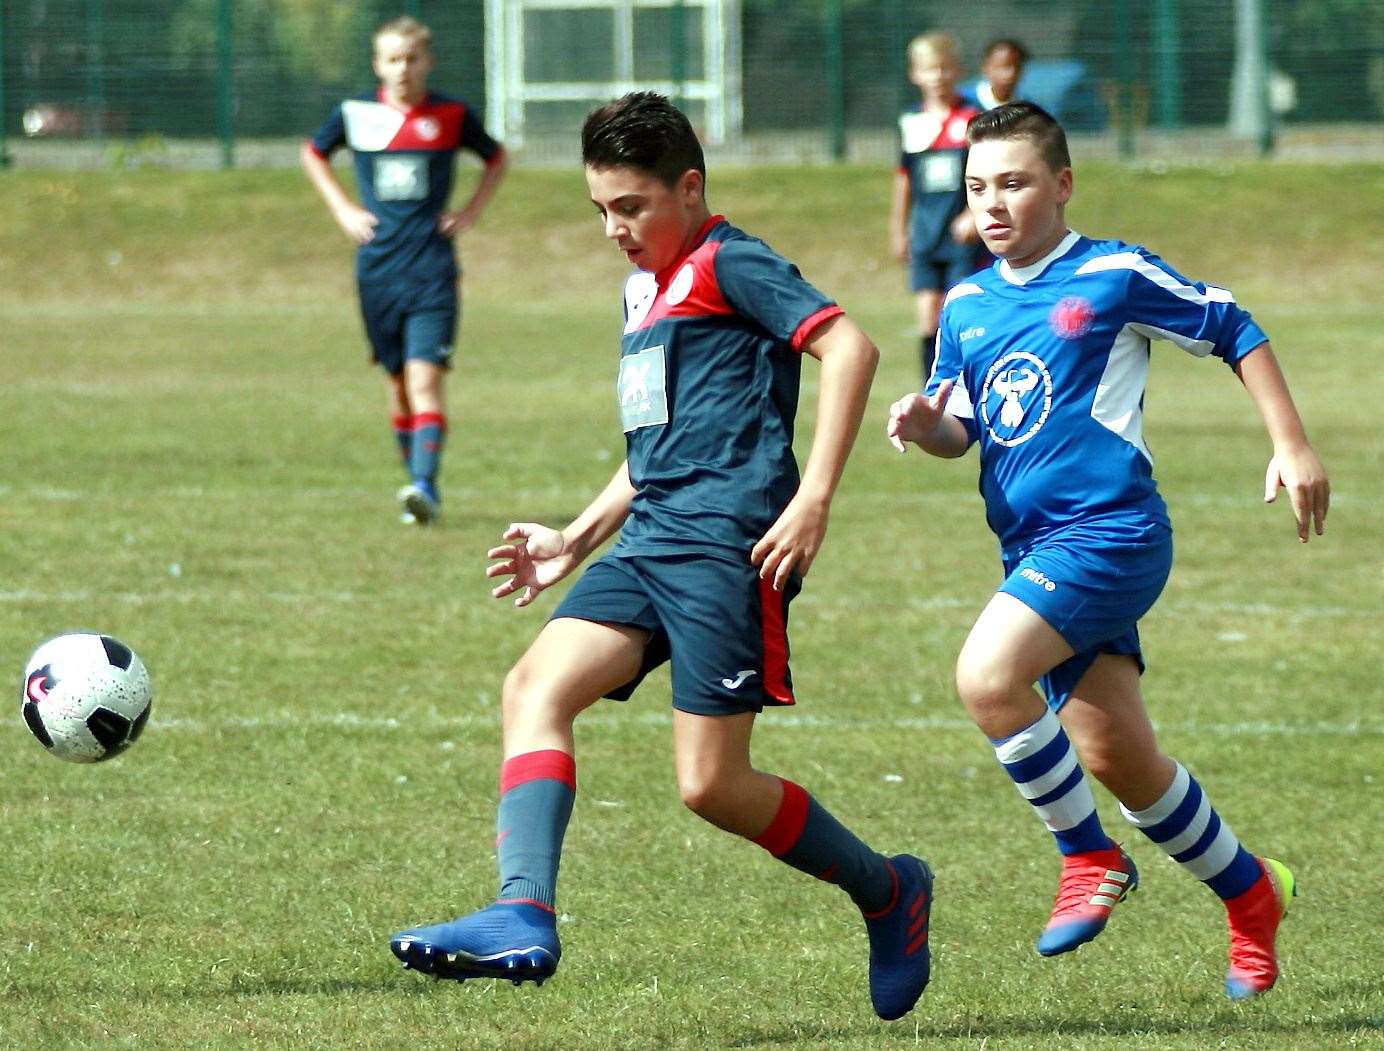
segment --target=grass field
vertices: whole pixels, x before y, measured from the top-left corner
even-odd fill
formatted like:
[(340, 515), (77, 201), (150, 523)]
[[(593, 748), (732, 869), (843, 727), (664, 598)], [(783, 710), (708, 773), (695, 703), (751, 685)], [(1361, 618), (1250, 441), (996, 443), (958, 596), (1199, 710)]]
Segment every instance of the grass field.
[[(798, 708), (762, 719), (756, 761), (802, 782), (881, 850), (922, 852), (939, 871), (934, 984), (907, 1020), (885, 1026), (867, 1005), (864, 932), (845, 898), (686, 814), (672, 782), (667, 675), (656, 676), (628, 706), (604, 705), (579, 723), (581, 784), (559, 887), (565, 962), (544, 988), (430, 983), (398, 969), (385, 944), (391, 931), (479, 906), (492, 891), (499, 682), (554, 602), (523, 612), (488, 599), (483, 551), (512, 518), (565, 523), (604, 482), (623, 452), (612, 396), (623, 260), (600, 237), (579, 174), (517, 172), (466, 245), (468, 303), (453, 395), (445, 523), (427, 533), (400, 528), (391, 499), (398, 478), (379, 379), (365, 367), (344, 242), (296, 173), (0, 175), (0, 662), (15, 683), (31, 646), (59, 631), (94, 627), (130, 642), (150, 666), (159, 692), (149, 730), (131, 754), (103, 767), (66, 766), (42, 754), (13, 708), (0, 742), (0, 1046), (356, 1048), (1327, 1048), (1384, 1046), (1381, 611), (1384, 607), (1379, 273), (1384, 272), (1384, 168), (1241, 167), (1151, 174), (1099, 167), (1083, 172), (1071, 218), (1082, 232), (1148, 242), (1183, 271), (1230, 286), (1272, 333), (1336, 492), (1327, 535), (1299, 547), (1286, 509), (1259, 503), (1268, 445), (1249, 401), (1225, 368), (1158, 347), (1147, 424), (1180, 543), (1173, 581), (1144, 626), (1148, 695), (1166, 747), (1198, 774), (1247, 844), (1292, 863), (1303, 891), (1281, 937), (1285, 976), (1270, 997), (1241, 1007), (1224, 1000), (1225, 932), (1214, 898), (1128, 831), (1145, 883), (1097, 944), (1048, 962), (1031, 951), (1055, 882), (1055, 854), (954, 699), (949, 670), (965, 631), (999, 578), (975, 486), (975, 464), (897, 457), (882, 440), (883, 409), (915, 380), (909, 305), (884, 251), (885, 170), (713, 172), (711, 203), (791, 256), (858, 319), (886, 351), (868, 419), (837, 503), (827, 544), (793, 613)], [(809, 436), (816, 376), (807, 366), (800, 433)], [(1127, 834), (1115, 805), (1101, 797), (1108, 828)]]

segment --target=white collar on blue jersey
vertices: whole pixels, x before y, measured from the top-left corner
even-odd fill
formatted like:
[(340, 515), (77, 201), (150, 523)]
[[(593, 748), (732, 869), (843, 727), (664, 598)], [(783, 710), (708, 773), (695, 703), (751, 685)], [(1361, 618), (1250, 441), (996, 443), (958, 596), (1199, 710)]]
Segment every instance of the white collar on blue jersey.
[(1022, 286), (1041, 275), (1047, 267), (1067, 253), (1082, 235), (1070, 230), (1059, 244), (1049, 253), (1035, 262), (1022, 267), (1011, 267), (1007, 260), (1000, 260), (999, 273), (1009, 283)]

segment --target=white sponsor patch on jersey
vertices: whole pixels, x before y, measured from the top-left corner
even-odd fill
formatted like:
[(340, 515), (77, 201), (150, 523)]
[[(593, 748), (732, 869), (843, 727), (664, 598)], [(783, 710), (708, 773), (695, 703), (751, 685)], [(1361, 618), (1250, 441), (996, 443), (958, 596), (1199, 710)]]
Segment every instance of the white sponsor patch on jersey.
[(665, 347), (660, 345), (621, 358), (617, 385), (622, 428), (627, 433), (643, 427), (666, 424), (669, 420), (666, 386)]

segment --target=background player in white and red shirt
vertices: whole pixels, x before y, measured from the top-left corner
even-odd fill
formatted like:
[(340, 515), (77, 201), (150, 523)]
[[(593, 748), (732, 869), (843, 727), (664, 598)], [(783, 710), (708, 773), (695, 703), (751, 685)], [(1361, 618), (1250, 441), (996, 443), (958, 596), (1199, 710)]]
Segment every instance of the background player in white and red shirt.
[[(399, 491), (404, 521), (427, 525), (441, 511), (437, 479), (447, 428), (444, 382), (454, 348), (459, 311), (458, 268), (453, 238), (475, 224), (505, 175), (505, 153), (465, 103), (428, 91), (427, 80), (434, 66), (430, 29), (404, 16), (381, 25), (373, 37), (373, 68), (380, 81), (376, 92), (342, 102), (300, 152), (303, 167), (344, 233), (358, 244), (356, 275), (363, 319), (373, 358), (387, 373), (393, 428), (410, 482)], [(485, 161), (484, 171), (470, 199), (459, 209), (449, 209), (456, 154), (466, 148)], [(344, 145), (353, 151), (360, 204), (351, 199), (329, 164), (330, 153)]]

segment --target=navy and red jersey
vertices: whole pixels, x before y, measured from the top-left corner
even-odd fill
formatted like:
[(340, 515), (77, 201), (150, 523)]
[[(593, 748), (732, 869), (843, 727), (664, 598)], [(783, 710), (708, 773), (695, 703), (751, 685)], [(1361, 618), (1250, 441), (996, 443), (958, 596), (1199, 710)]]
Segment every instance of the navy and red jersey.
[(324, 158), (343, 145), (353, 151), (362, 205), (380, 219), (373, 239), (358, 250), (356, 271), (359, 280), (412, 279), (442, 275), (455, 277), (457, 269), (453, 245), (437, 228), (438, 217), (445, 210), (452, 188), (456, 151), (467, 148), (488, 162), (503, 151), (466, 103), (433, 93), (406, 112), (385, 103), (382, 91), (342, 102), (310, 140), (311, 148)]
[(719, 216), (712, 216), (698, 233), (696, 248), (661, 272), (636, 271), (625, 283), (625, 324), (617, 390), (630, 478), (636, 493), (614, 554), (705, 553), (742, 560), (775, 521), (798, 488), (799, 474), (792, 447), (803, 347), (820, 325), (843, 310), (804, 279), (796, 266)]
[[(964, 173), (967, 149), (966, 132), (970, 123), (980, 112), (975, 108), (958, 100), (945, 116), (917, 109), (904, 113), (899, 120), (901, 143), (899, 171), (908, 177), (910, 194), (909, 219), (910, 250), (916, 255), (944, 254), (957, 248), (948, 231), (952, 220), (966, 208)], [(974, 245), (965, 245), (964, 251), (975, 252)]]

